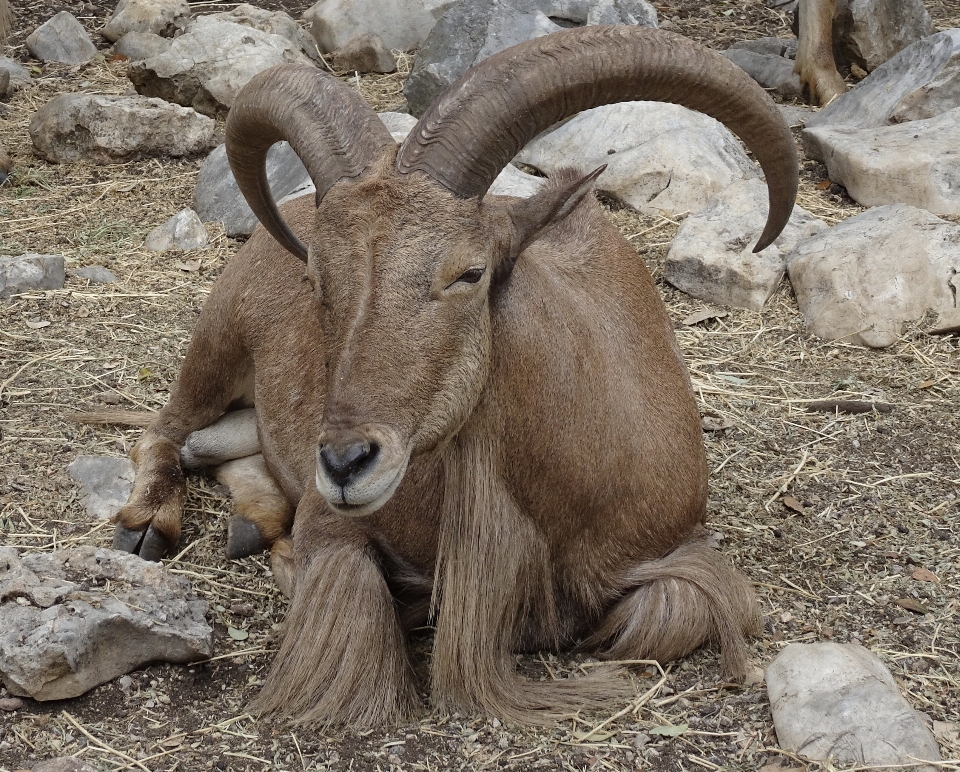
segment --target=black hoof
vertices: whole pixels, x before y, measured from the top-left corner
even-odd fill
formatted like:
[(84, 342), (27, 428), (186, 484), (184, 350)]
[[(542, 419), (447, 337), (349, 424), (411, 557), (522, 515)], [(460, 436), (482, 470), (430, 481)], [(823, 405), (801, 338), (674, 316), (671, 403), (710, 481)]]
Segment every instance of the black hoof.
[(138, 553), (140, 557), (148, 561), (159, 562), (171, 545), (167, 539), (165, 538), (151, 525), (146, 531)]
[(254, 524), (248, 520), (234, 516), (229, 519), (228, 526), (228, 534), (226, 550), (226, 554), (229, 559), (237, 559), (264, 552), (269, 548)]
[(120, 525), (116, 525), (113, 537), (113, 548), (117, 550), (135, 554), (144, 537), (145, 531), (141, 530), (130, 530)]

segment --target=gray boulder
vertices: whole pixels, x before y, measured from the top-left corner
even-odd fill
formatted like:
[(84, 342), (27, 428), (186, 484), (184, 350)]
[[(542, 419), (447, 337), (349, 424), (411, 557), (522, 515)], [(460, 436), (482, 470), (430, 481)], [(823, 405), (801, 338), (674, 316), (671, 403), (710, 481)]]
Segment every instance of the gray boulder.
[(129, 499), (135, 478), (135, 467), (131, 459), (106, 456), (80, 456), (68, 465), (67, 473), (81, 484), (85, 495), (84, 505), (88, 513), (100, 519), (107, 519), (113, 517)]
[(172, 249), (193, 250), (202, 248), (208, 243), (209, 237), (207, 231), (194, 209), (187, 208), (182, 210), (161, 225), (153, 229), (147, 236), (144, 243), (147, 250), (157, 252), (167, 251)]
[(326, 53), (338, 50), (358, 35), (373, 34), (379, 36), (388, 49), (408, 50), (421, 45), (444, 12), (454, 4), (457, 0), (320, 0), (304, 13), (303, 18), (311, 23), (311, 32), (320, 50)]
[(960, 325), (960, 312), (955, 303), (960, 286), (960, 227), (940, 219), (926, 211), (901, 204), (873, 208), (848, 219), (826, 231), (800, 242), (787, 258), (788, 273), (796, 294), (800, 309), (811, 332), (821, 338), (846, 341), (872, 347), (888, 347), (900, 337), (904, 322), (922, 319), (933, 310), (939, 317), (931, 331), (948, 330)]
[(65, 281), (65, 264), (63, 256), (29, 253), (16, 257), (0, 257), (0, 299), (8, 299), (12, 296), (33, 290), (53, 290), (62, 288)]
[(857, 64), (869, 72), (877, 68), (903, 49), (932, 34), (934, 30), (931, 18), (922, 0), (837, 0), (833, 33), (841, 57)]
[(207, 603), (193, 595), (189, 583), (167, 571), (161, 564), (142, 560), (139, 556), (92, 546), (82, 546), (54, 552), (20, 555), (12, 548), (0, 546), (0, 677), (11, 694), (45, 700), (72, 698), (150, 661), (187, 662), (212, 656), (212, 630), (206, 621)]
[(905, 49), (873, 72), (849, 91), (836, 99), (820, 111), (807, 122), (807, 129), (824, 127), (873, 128), (888, 125), (891, 118), (905, 99), (940, 78), (945, 70), (960, 53), (960, 29), (951, 29), (931, 36)]
[(51, 163), (84, 160), (99, 163), (131, 160), (152, 155), (183, 156), (205, 151), (215, 145), (215, 121), (192, 110), (158, 99), (139, 96), (113, 96), (75, 93), (57, 96), (35, 113), (30, 122), (30, 134), (38, 153)]
[(157, 56), (166, 51), (171, 44), (171, 40), (152, 33), (146, 32), (131, 31), (122, 36), (113, 46), (113, 52), (124, 56), (131, 61), (138, 61)]
[(906, 95), (898, 102), (891, 116), (891, 121), (904, 122), (930, 118), (960, 107), (960, 52), (957, 52), (935, 77)]
[(334, 53), (334, 65), (338, 70), (365, 73), (375, 72), (380, 73), (388, 73), (393, 72), (397, 69), (396, 62), (390, 50), (376, 34), (368, 33), (349, 39), (344, 46)]
[(865, 206), (876, 206), (900, 202), (926, 209), (936, 214), (960, 214), (960, 107), (933, 118), (871, 129), (858, 129), (822, 127), (804, 130), (804, 145), (810, 155), (825, 162), (830, 179), (845, 186), (850, 196)]
[(6, 97), (11, 95), (16, 91), (22, 88), (30, 82), (30, 76), (28, 71), (12, 59), (5, 57), (0, 57), (0, 79), (6, 80), (7, 85), (4, 89), (0, 89), (0, 96)]
[(96, 48), (78, 20), (67, 11), (61, 11), (39, 27), (25, 39), (26, 47), (33, 57), (42, 61), (49, 61), (70, 64), (82, 64), (91, 60), (96, 53)]
[(388, 112), (377, 113), (381, 120), (391, 133), (395, 141), (401, 143), (416, 124), (417, 120), (415, 117), (406, 113)]
[(113, 13), (101, 33), (109, 42), (115, 42), (130, 32), (150, 33), (170, 38), (187, 27), (191, 17), (189, 6), (185, 0), (119, 0)]
[(272, 34), (244, 24), (202, 15), (193, 21), (184, 34), (176, 38), (167, 50), (146, 60), (132, 63), (129, 68), (129, 77), (140, 94), (191, 107), (207, 116), (221, 113), (231, 106), (237, 93), (253, 76), (266, 69), (282, 63), (309, 63), (298, 45), (282, 35)]
[(731, 48), (721, 53), (745, 71), (756, 81), (766, 89), (788, 98), (798, 96), (803, 92), (799, 77), (794, 71), (794, 62), (779, 55), (765, 54), (745, 49)]
[(32, 767), (31, 772), (99, 772), (96, 768), (74, 757), (61, 757), (41, 762)]
[(487, 192), (492, 195), (501, 195), (526, 198), (534, 194), (548, 181), (544, 178), (535, 176), (524, 172), (509, 163), (500, 173)]
[[(205, 160), (199, 172), (195, 189), (193, 208), (203, 222), (221, 221), (228, 236), (249, 235), (259, 223), (240, 192), (229, 166), (224, 145), (219, 145)], [(275, 145), (268, 151), (266, 164), (268, 181), (274, 197), (279, 200), (299, 189), (312, 185), (308, 172), (287, 142), (282, 142)]]
[(256, 29), (268, 34), (277, 35), (286, 39), (314, 59), (319, 59), (316, 50), (316, 44), (309, 32), (301, 27), (290, 15), (282, 11), (271, 11), (259, 8), (247, 3), (241, 3), (231, 10), (209, 15), (212, 19), (238, 24)]
[(800, 241), (827, 229), (827, 225), (797, 206), (783, 231), (773, 243), (759, 254), (752, 252), (765, 223), (768, 206), (767, 186), (759, 179), (750, 179), (735, 183), (724, 189), (703, 209), (683, 221), (671, 245), (663, 267), (664, 278), (675, 287), (708, 303), (739, 307), (759, 311), (778, 286), (786, 269), (786, 257)]
[[(890, 765), (907, 765), (924, 760), (938, 763), (941, 758), (936, 741), (921, 717), (901, 695), (891, 675), (877, 657), (859, 645), (824, 642), (811, 644), (790, 643), (766, 669), (766, 684), (780, 747), (810, 759), (875, 768)], [(909, 769), (933, 772), (934, 766), (918, 764)]]
[(106, 284), (118, 281), (117, 276), (110, 270), (102, 266), (96, 265), (67, 270), (68, 275), (83, 279), (95, 284)]
[(508, 47), (567, 27), (602, 24), (626, 24), (657, 27), (656, 10), (645, 0), (478, 0), (458, 3), (443, 15), (422, 45), (404, 89), (412, 114), (420, 116), (442, 91), (474, 64)]
[(798, 42), (796, 38), (765, 37), (757, 39), (734, 43), (728, 50), (745, 50), (764, 55), (795, 59), (798, 47)]
[(597, 189), (610, 194), (644, 213), (675, 215), (699, 211), (721, 190), (736, 181), (759, 177), (759, 171), (734, 137), (722, 124), (707, 116), (676, 105), (651, 102), (629, 102), (600, 107), (582, 112), (560, 127), (534, 140), (519, 153), (516, 160), (533, 167), (549, 176), (561, 167), (573, 165), (588, 170), (607, 164), (607, 169), (597, 180)]

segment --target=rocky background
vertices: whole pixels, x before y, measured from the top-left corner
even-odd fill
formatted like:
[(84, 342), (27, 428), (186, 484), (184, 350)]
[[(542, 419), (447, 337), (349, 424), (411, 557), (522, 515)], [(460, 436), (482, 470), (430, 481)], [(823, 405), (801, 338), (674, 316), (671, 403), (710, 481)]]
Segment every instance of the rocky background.
[[(850, 93), (816, 114), (797, 97), (789, 3), (514, 0), (468, 3), (327, 1), (313, 7), (132, 0), (115, 6), (22, 4), (1, 72), (0, 137), (14, 164), (0, 197), (0, 612), (0, 663), (8, 688), (0, 694), (0, 772), (72, 755), (96, 769), (753, 769), (802, 768), (798, 739), (784, 718), (784, 689), (834, 656), (878, 730), (864, 748), (803, 748), (869, 764), (874, 749), (893, 743), (906, 758), (939, 751), (948, 769), (958, 760), (957, 489), (960, 484), (956, 277), (960, 264), (959, 9), (951, 2), (895, 3), (900, 27), (870, 27), (886, 5), (851, 2), (840, 28)], [(202, 477), (193, 480), (181, 553), (166, 563), (170, 576), (143, 576), (95, 551), (109, 545), (109, 517), (128, 492), (133, 471), (125, 456), (138, 431), (81, 429), (62, 418), (71, 409), (109, 405), (152, 409), (164, 403), (208, 287), (254, 224), (224, 164), (221, 121), (236, 91), (256, 71), (279, 61), (314, 62), (354, 84), (400, 140), (435, 93), (477, 59), (527, 37), (578, 23), (656, 23), (722, 50), (777, 95), (803, 153), (800, 206), (776, 245), (760, 255), (749, 253), (763, 220), (765, 192), (752, 160), (719, 124), (672, 107), (623, 105), (588, 112), (527, 147), (497, 183), (501, 192), (528, 196), (559, 163), (610, 164), (599, 185), (602, 202), (654, 274), (669, 305), (699, 398), (712, 471), (710, 520), (719, 546), (757, 583), (766, 631), (752, 646), (756, 672), (743, 686), (723, 683), (709, 649), (664, 669), (635, 667), (636, 700), (543, 732), (424, 711), (421, 721), (380, 733), (324, 732), (253, 719), (244, 709), (268, 668), (285, 606), (261, 558), (229, 563), (222, 555), (227, 493)], [(280, 145), (269, 163), (277, 198), (310, 191), (298, 160)], [(548, 679), (590, 666), (583, 659), (545, 656), (520, 663), (529, 672)], [(90, 655), (112, 643), (124, 649), (116, 673)], [(820, 716), (830, 713), (814, 682), (804, 686)], [(46, 643), (59, 630), (60, 653), (24, 646), (28, 639)], [(907, 734), (895, 736), (880, 721), (880, 705)], [(417, 642), (422, 668), (429, 661), (429, 630)], [(80, 625), (96, 609), (111, 624)], [(194, 665), (141, 665), (158, 658)]]

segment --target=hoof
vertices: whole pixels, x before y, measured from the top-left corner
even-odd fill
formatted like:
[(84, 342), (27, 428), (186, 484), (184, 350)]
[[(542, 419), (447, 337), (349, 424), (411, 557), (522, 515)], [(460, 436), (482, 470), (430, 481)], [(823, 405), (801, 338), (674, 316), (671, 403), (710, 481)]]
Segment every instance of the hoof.
[(159, 562), (164, 555), (173, 545), (151, 525), (146, 531), (142, 542), (138, 551), (139, 556), (147, 561)]
[(226, 554), (229, 559), (237, 559), (264, 552), (269, 548), (256, 527), (252, 522), (243, 518), (234, 516), (228, 521), (228, 533)]
[(141, 530), (130, 530), (120, 525), (116, 525), (113, 537), (113, 548), (117, 550), (135, 554), (144, 537), (145, 531)]

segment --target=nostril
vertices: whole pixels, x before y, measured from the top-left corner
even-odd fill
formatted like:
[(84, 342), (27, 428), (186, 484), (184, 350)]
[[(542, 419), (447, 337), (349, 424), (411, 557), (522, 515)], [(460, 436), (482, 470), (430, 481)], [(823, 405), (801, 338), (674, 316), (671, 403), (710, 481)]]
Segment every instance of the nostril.
[(322, 446), (319, 453), (320, 459), (325, 472), (335, 484), (341, 487), (348, 485), (356, 477), (363, 473), (375, 460), (379, 452), (379, 445), (363, 440), (356, 440), (345, 443), (328, 443)]

